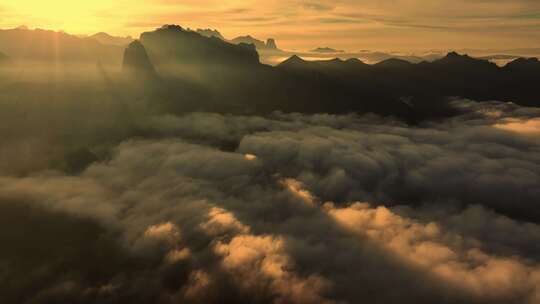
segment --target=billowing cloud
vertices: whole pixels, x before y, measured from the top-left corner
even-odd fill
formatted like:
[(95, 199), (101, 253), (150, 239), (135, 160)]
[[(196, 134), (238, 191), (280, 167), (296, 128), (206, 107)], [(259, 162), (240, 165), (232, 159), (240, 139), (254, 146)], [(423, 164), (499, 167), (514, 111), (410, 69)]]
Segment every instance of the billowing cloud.
[(532, 136), (540, 134), (540, 119), (536, 118), (534, 119), (528, 119), (524, 120), (516, 119), (510, 119), (502, 122), (496, 125), (498, 128), (524, 134), (528, 134)]
[(81, 173), (69, 176), (55, 171), (41, 171), (21, 176), (0, 176), (0, 220), (8, 229), (0, 231), (0, 241), (4, 249), (0, 254), (0, 301), (8, 303), (68, 302), (73, 303), (356, 303), (362, 301), (373, 303), (534, 303), (540, 302), (540, 226), (536, 203), (540, 200), (540, 142), (537, 136), (501, 125), (534, 121), (540, 115), (539, 109), (519, 107), (513, 104), (460, 101), (453, 103), (461, 115), (412, 127), (396, 120), (369, 115), (311, 115), (275, 113), (266, 117), (198, 113), (140, 119), (138, 127), (146, 137), (124, 141), (116, 146), (108, 159), (93, 164)]

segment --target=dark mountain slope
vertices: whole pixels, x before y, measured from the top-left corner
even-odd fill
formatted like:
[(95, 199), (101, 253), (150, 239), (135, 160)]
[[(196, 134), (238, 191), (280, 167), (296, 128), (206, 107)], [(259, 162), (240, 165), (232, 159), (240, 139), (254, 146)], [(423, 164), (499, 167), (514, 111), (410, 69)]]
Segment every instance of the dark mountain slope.
[(497, 100), (510, 101), (524, 105), (540, 105), (540, 92), (536, 89), (534, 83), (540, 82), (540, 62), (534, 59), (518, 59), (502, 68), (488, 61), (469, 57), (452, 52), (443, 58), (432, 62), (423, 62), (416, 64), (397, 59), (389, 59), (372, 66), (366, 65), (362, 68), (352, 69), (344, 65), (322, 65), (315, 62), (304, 61), (297, 57), (292, 57), (277, 66), (277, 69), (292, 71), (296, 73), (317, 73), (336, 78), (346, 77), (346, 81), (371, 87), (378, 87), (393, 96), (431, 96), (436, 97), (457, 96), (479, 100)]
[[(159, 95), (160, 99), (169, 99), (166, 103), (177, 111), (197, 110), (242, 113), (267, 113), (278, 110), (288, 112), (319, 113), (373, 112), (383, 115), (393, 115), (411, 122), (453, 114), (447, 103), (448, 97), (456, 96), (478, 100), (502, 100), (527, 105), (540, 105), (539, 93), (535, 86), (538, 75), (537, 70), (538, 63), (531, 60), (519, 60), (502, 69), (487, 61), (453, 53), (433, 62), (414, 64), (398, 59), (389, 59), (375, 65), (369, 65), (354, 59), (345, 61), (338, 59), (319, 61), (307, 61), (295, 55), (273, 68), (259, 63), (257, 53), (252, 46), (231, 44), (216, 38), (208, 38), (191, 31), (187, 31), (178, 26), (165, 26), (155, 31), (141, 34), (141, 42), (148, 52), (150, 59), (156, 66), (164, 85)], [(183, 96), (206, 96), (201, 101)], [(163, 73), (165, 67), (173, 69), (175, 73)]]
[(150, 75), (155, 74), (155, 69), (148, 56), (144, 46), (137, 40), (130, 43), (126, 49), (124, 53), (123, 65), (123, 69), (126, 70), (132, 71), (139, 74), (145, 74)]
[(212, 37), (205, 37), (195, 32), (183, 29), (182, 27), (175, 25), (166, 25), (155, 31), (141, 34), (140, 40), (147, 50), (151, 59), (156, 65), (171, 64), (228, 65), (236, 66), (255, 65), (259, 64), (259, 59), (258, 54), (253, 46), (244, 44), (236, 45), (228, 43), (218, 38)]

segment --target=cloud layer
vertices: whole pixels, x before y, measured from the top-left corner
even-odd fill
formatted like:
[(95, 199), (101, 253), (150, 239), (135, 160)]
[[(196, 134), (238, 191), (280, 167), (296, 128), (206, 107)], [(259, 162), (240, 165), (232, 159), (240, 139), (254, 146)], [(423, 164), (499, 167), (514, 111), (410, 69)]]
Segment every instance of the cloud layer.
[(540, 110), (507, 104), (460, 101), (453, 104), (463, 113), (453, 118), (410, 128), (398, 121), (374, 116), (275, 114), (269, 117), (237, 116), (205, 113), (147, 118), (139, 126), (147, 137), (119, 143), (109, 160), (91, 165), (82, 174), (69, 176), (55, 171), (43, 171), (22, 177), (0, 176), (0, 221), (4, 226), (0, 239), (5, 249), (0, 254), (0, 298), (3, 303), (35, 303), (58, 302), (81, 303), (348, 303), (540, 303), (540, 225), (536, 204), (540, 199), (540, 140), (530, 131)]

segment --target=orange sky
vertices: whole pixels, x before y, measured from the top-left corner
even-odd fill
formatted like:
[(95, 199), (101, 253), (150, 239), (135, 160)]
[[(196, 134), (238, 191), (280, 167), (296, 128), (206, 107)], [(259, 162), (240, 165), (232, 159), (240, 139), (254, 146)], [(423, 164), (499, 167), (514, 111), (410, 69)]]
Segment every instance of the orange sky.
[(277, 39), (280, 46), (289, 49), (309, 49), (320, 46), (327, 46), (354, 51), (365, 49), (396, 50), (464, 48), (497, 48), (540, 47), (540, 0), (330, 0), (267, 0), (263, 1), (173, 0), (100, 0), (84, 1), (62, 0), (1, 0), (0, 5), (0, 29), (24, 25), (65, 31), (77, 34), (105, 31), (113, 34), (138, 36), (140, 32), (152, 29), (166, 23), (174, 23), (193, 28), (205, 27), (218, 28), (228, 39), (240, 35), (250, 34), (261, 39), (272, 37)]

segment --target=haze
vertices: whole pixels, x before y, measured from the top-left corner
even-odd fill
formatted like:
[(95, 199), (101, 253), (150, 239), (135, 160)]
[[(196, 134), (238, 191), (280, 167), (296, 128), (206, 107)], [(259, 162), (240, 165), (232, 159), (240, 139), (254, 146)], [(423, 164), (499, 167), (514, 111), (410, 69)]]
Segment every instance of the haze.
[(360, 0), (324, 0), (300, 1), (271, 0), (262, 2), (253, 0), (241, 1), (220, 1), (210, 0), (192, 1), (162, 0), (132, 1), (124, 0), (110, 1), (106, 0), (80, 1), (54, 0), (50, 1), (32, 0), (4, 0), (0, 5), (0, 28), (16, 27), (22, 24), (33, 27), (61, 30), (77, 34), (92, 34), (99, 31), (105, 31), (111, 34), (137, 37), (139, 33), (150, 30), (163, 24), (179, 23), (192, 28), (210, 27), (219, 29), (226, 37), (234, 37), (248, 33), (260, 37), (272, 37), (278, 39), (283, 47), (290, 49), (304, 50), (326, 45), (351, 51), (367, 49), (407, 51), (421, 49), (502, 48), (511, 45), (516, 48), (538, 47), (540, 39), (540, 2), (535, 0), (382, 0), (378, 1)]

